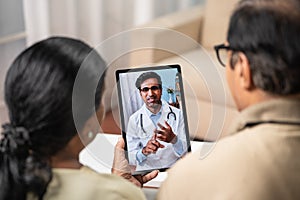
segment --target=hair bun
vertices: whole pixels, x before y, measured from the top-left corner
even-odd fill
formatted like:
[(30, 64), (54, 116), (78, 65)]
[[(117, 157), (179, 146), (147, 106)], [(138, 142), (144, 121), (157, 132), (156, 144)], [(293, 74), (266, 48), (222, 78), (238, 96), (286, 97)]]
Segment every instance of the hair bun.
[(8, 123), (2, 125), (3, 130), (2, 133), (2, 138), (0, 142), (0, 151), (4, 153), (9, 153), (24, 152), (24, 150), (28, 152), (29, 148), (30, 140), (28, 131), (23, 127), (18, 127)]

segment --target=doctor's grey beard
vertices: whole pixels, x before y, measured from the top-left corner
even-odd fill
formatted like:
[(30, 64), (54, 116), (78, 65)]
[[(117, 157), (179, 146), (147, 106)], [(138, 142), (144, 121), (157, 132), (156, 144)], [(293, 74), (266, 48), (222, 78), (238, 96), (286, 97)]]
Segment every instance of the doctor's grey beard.
[(149, 110), (153, 113), (156, 114), (161, 108), (162, 102), (163, 101), (159, 100), (158, 101), (154, 103), (150, 103), (153, 105), (147, 105), (146, 103), (148, 110)]

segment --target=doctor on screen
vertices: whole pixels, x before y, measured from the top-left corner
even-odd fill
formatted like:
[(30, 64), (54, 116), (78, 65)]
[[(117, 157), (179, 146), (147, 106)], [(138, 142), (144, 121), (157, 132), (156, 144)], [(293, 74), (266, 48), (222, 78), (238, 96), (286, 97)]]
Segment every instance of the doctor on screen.
[(144, 102), (143, 106), (129, 117), (126, 139), (127, 139), (129, 160), (130, 165), (136, 166), (136, 171), (148, 170), (158, 168), (168, 168), (187, 152), (186, 138), (184, 124), (184, 119), (181, 110), (168, 104), (167, 102), (161, 99), (162, 93), (162, 83), (161, 78), (156, 72), (145, 72), (138, 77), (135, 84), (138, 89), (139, 89), (140, 95)]

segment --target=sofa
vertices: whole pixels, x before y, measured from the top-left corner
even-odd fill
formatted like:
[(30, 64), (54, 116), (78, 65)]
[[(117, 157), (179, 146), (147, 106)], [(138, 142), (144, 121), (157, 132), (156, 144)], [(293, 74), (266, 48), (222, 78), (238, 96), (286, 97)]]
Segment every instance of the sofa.
[(225, 70), (217, 61), (213, 46), (222, 43), (226, 41), (226, 33), (230, 14), (238, 0), (217, 1), (219, 0), (207, 0), (204, 6), (196, 6), (189, 9), (164, 16), (138, 27), (130, 33), (130, 51), (122, 55), (109, 64), (106, 80), (106, 87), (104, 103), (106, 108), (106, 116), (102, 124), (103, 131), (107, 133), (120, 133), (119, 111), (115, 86), (114, 73), (116, 69), (123, 68), (132, 68), (144, 66), (154, 66), (174, 64), (181, 65), (184, 88), (188, 123), (190, 136), (192, 140), (208, 141), (215, 141), (228, 135), (228, 130), (233, 119), (237, 116), (238, 112), (232, 99), (226, 83)]

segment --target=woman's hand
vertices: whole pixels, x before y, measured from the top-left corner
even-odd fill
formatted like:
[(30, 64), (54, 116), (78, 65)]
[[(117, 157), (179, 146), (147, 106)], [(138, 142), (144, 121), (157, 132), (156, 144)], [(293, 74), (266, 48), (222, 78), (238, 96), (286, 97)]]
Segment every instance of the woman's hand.
[(119, 138), (119, 139), (115, 147), (114, 155), (114, 159), (112, 169), (112, 173), (122, 177), (128, 180), (133, 183), (139, 187), (142, 187), (144, 183), (146, 183), (151, 180), (155, 178), (158, 174), (159, 170), (155, 170), (144, 175), (132, 175), (131, 172), (128, 161), (127, 160), (125, 157), (125, 153), (124, 148), (125, 144), (123, 138)]

